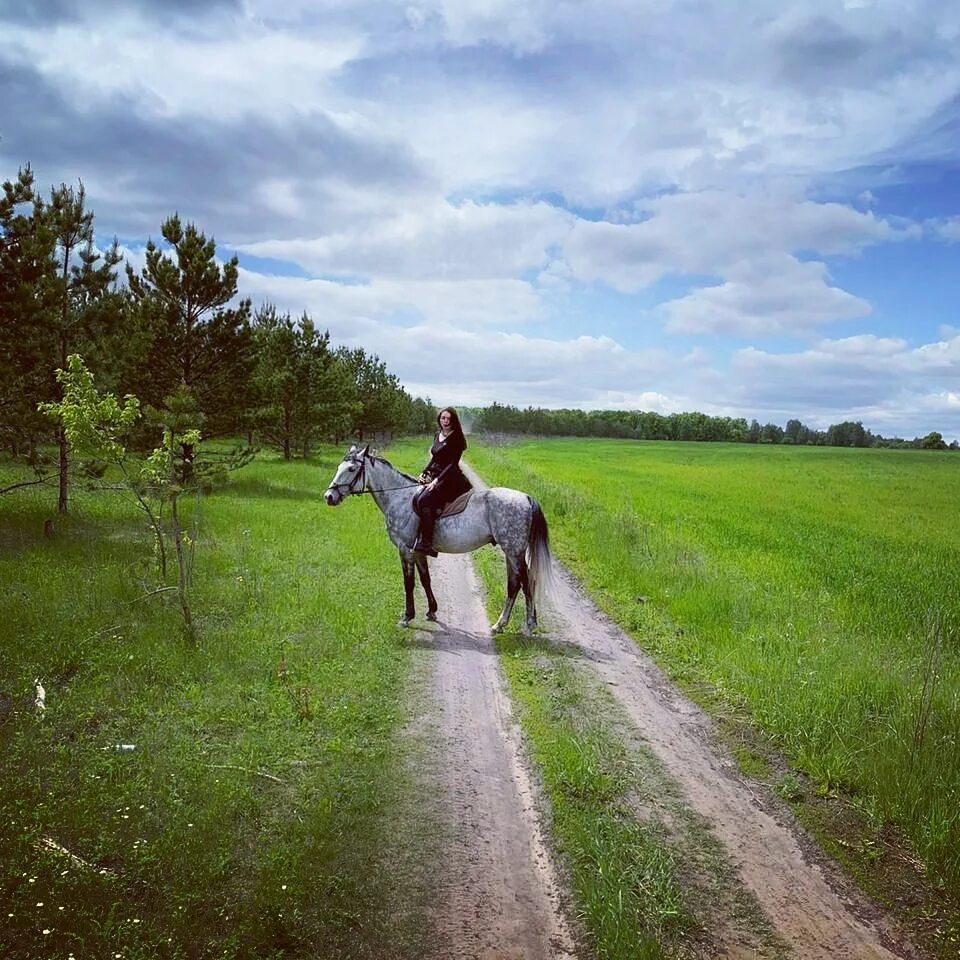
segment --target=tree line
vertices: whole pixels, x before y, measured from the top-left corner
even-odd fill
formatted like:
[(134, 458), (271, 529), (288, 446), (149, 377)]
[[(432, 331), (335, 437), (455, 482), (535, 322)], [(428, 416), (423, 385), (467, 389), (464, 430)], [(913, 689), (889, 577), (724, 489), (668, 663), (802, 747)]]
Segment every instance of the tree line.
[(411, 397), (378, 357), (360, 348), (337, 347), (307, 313), (295, 318), (268, 303), (257, 306), (238, 296), (238, 257), (218, 262), (214, 240), (175, 214), (161, 224), (162, 245), (147, 241), (144, 265), (138, 270), (123, 261), (116, 238), (105, 251), (94, 243), (94, 213), (88, 208), (84, 185), (55, 187), (43, 194), (29, 166), (4, 183), (0, 206), (0, 447), (33, 465), (39, 477), (51, 471), (59, 477), (59, 510), (67, 509), (71, 456), (63, 426), (41, 412), (41, 405), (62, 403), (64, 389), (55, 372), (66, 368), (69, 355), (81, 355), (100, 388), (120, 396), (133, 395), (156, 416), (143, 418), (141, 444), (148, 449), (166, 417), (193, 422), (205, 438), (241, 437), (250, 445), (275, 446), (285, 457), (306, 456), (316, 443), (430, 430), (436, 413), (428, 400)]
[(583, 436), (647, 440), (789, 444), (855, 447), (899, 447), (933, 449), (959, 449), (956, 440), (947, 446), (940, 433), (935, 431), (912, 440), (885, 438), (866, 429), (861, 422), (846, 421), (831, 425), (825, 431), (809, 427), (797, 419), (789, 419), (785, 426), (725, 416), (711, 416), (698, 412), (663, 414), (650, 411), (632, 411), (520, 408), (495, 402), (488, 407), (463, 409), (463, 414), (470, 419), (474, 433), (523, 434), (545, 436)]

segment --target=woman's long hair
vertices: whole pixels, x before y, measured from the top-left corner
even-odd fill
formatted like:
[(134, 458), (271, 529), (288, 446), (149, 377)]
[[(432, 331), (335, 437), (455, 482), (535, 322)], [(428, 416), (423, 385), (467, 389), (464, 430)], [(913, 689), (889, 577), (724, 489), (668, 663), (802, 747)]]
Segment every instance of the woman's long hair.
[(466, 441), (457, 411), (452, 407), (446, 407), (437, 412), (437, 421), (438, 427), (442, 433), (442, 428), (440, 424), (440, 416), (445, 412), (450, 414), (451, 418), (451, 424), (452, 428), (451, 432), (456, 432), (460, 437), (463, 442), (464, 448), (466, 448)]

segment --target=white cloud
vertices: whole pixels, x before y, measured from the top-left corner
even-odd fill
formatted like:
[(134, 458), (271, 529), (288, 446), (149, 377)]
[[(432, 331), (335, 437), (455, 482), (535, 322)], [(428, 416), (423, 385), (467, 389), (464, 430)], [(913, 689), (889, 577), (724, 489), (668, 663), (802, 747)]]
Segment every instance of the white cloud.
[(820, 326), (834, 321), (860, 318), (870, 313), (870, 305), (863, 300), (827, 284), (825, 264), (813, 262), (800, 262), (786, 254), (743, 261), (727, 271), (728, 280), (720, 285), (700, 288), (680, 299), (668, 302), (662, 308), (668, 319), (667, 328), (672, 333), (726, 335), (756, 337), (809, 335)]
[(304, 108), (304, 99), (295, 92), (313, 87), (314, 92), (337, 70), (360, 53), (364, 37), (358, 30), (333, 27), (303, 35), (290, 31), (278, 32), (251, 18), (218, 16), (212, 24), (197, 19), (190, 36), (146, 25), (133, 9), (113, 15), (108, 31), (88, 22), (63, 23), (41, 30), (14, 28), (5, 31), (5, 42), (21, 49), (44, 75), (57, 78), (67, 93), (81, 103), (92, 98), (111, 98), (122, 90), (153, 111), (167, 116), (209, 113), (221, 119), (255, 113), (296, 113)]
[(953, 217), (935, 224), (934, 228), (937, 233), (944, 238), (950, 241), (960, 241), (960, 217)]
[(823, 263), (801, 262), (791, 254), (807, 250), (823, 255), (853, 255), (868, 245), (916, 235), (916, 230), (897, 228), (869, 213), (836, 203), (819, 203), (789, 195), (758, 193), (743, 195), (712, 191), (690, 194), (675, 194), (647, 203), (643, 211), (649, 218), (635, 224), (577, 221), (563, 247), (573, 277), (585, 282), (605, 282), (626, 293), (635, 292), (668, 275), (715, 276), (724, 282), (700, 289), (663, 307), (672, 332), (708, 332), (758, 336), (787, 333), (809, 333), (820, 324), (863, 317), (870, 313), (869, 303), (827, 283), (827, 271)]
[(466, 328), (515, 327), (542, 316), (542, 303), (532, 287), (521, 280), (511, 279), (448, 281), (396, 281), (388, 279), (359, 284), (346, 284), (325, 280), (284, 277), (269, 277), (243, 270), (239, 281), (242, 291), (256, 301), (270, 302), (296, 316), (305, 310), (321, 325), (327, 326), (342, 339), (362, 341), (363, 324), (372, 319), (383, 322), (395, 318), (402, 333), (407, 334), (407, 323), (459, 324)]
[[(583, 335), (562, 339), (508, 332), (509, 316), (492, 328), (486, 308), (470, 301), (485, 294), (467, 283), (458, 284), (462, 300), (424, 289), (430, 286), (415, 282), (345, 285), (329, 281), (271, 277), (241, 271), (241, 285), (244, 291), (297, 315), (304, 308), (337, 344), (360, 345), (382, 357), (410, 391), (439, 398), (438, 391), (461, 403), (515, 402), (526, 406), (525, 397), (535, 395), (539, 404), (589, 407), (632, 406), (657, 393), (659, 406), (669, 406), (667, 386), (684, 396), (687, 369), (703, 369), (703, 356), (676, 362), (662, 349), (630, 351), (606, 335)], [(522, 293), (516, 301), (496, 283), (484, 283), (491, 310), (525, 312), (538, 306), (526, 302)], [(396, 323), (396, 313), (406, 312), (407, 322)], [(469, 310), (478, 309), (479, 317), (470, 318)]]
[(546, 268), (551, 261), (550, 249), (568, 233), (573, 217), (545, 203), (483, 204), (470, 201), (454, 204), (441, 200), (414, 206), (313, 239), (271, 241), (242, 245), (239, 249), (250, 254), (293, 261), (311, 272), (325, 275), (448, 280), (484, 278), (509, 278)]

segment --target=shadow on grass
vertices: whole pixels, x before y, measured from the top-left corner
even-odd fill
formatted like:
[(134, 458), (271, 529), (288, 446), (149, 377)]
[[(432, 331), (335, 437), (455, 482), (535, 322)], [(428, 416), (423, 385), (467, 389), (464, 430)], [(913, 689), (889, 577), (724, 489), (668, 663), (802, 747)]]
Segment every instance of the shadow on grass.
[[(86, 552), (91, 544), (109, 542), (117, 560), (121, 562), (130, 562), (151, 548), (150, 534), (144, 530), (144, 520), (140, 517), (92, 517), (73, 514), (59, 516), (54, 512), (31, 505), (26, 509), (0, 516), (0, 558), (29, 555), (41, 550), (53, 553), (66, 554), (79, 550)], [(52, 521), (52, 534), (45, 531), (45, 521)]]
[(321, 484), (321, 478), (318, 474), (318, 483), (314, 489), (276, 484), (260, 477), (240, 477), (232, 478), (230, 483), (214, 492), (211, 496), (239, 499), (243, 498), (291, 500), (305, 502), (314, 501), (323, 506), (322, 494), (327, 484)]

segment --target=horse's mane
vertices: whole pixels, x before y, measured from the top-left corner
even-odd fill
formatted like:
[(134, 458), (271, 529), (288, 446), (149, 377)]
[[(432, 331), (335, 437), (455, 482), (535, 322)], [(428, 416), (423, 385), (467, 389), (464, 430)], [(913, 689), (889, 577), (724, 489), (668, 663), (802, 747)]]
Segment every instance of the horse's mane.
[(397, 471), (403, 477), (413, 483), (418, 483), (419, 479), (410, 475), (405, 472), (398, 469), (388, 460), (384, 457), (373, 454), (367, 454), (371, 460), (382, 462), (392, 469)]

